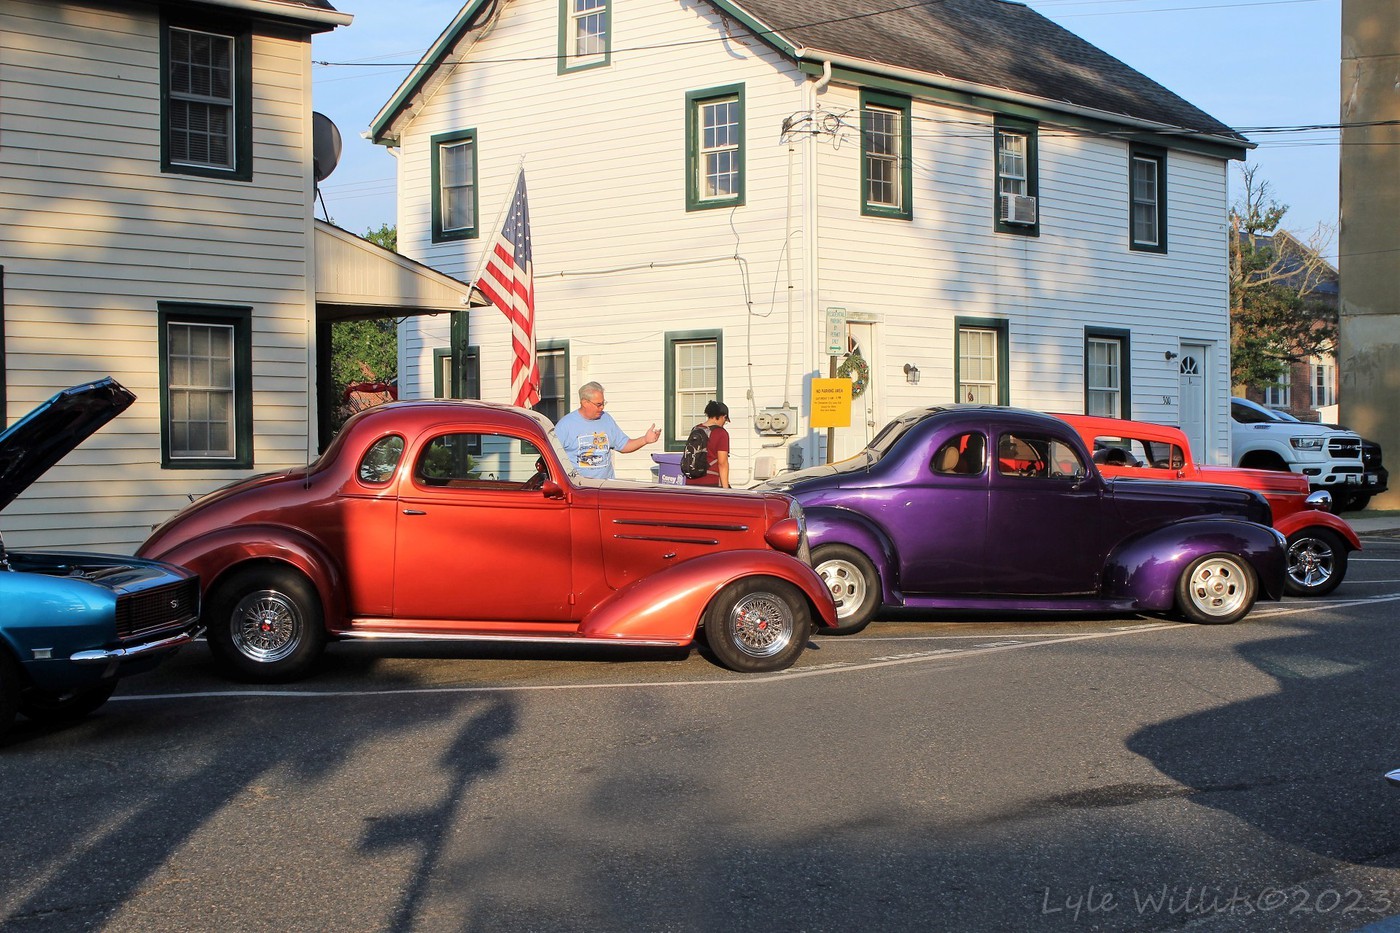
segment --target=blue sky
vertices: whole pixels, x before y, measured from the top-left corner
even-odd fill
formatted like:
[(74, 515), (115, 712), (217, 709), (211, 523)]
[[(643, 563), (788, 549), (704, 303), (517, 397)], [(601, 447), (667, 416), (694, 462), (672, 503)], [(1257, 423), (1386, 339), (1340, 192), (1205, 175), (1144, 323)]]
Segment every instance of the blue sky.
[[(1160, 83), (1227, 124), (1243, 130), (1258, 146), (1248, 157), (1277, 200), (1290, 206), (1282, 226), (1305, 237), (1321, 223), (1336, 226), (1338, 191), (1338, 134), (1334, 131), (1292, 133), (1256, 132), (1252, 128), (1335, 124), (1339, 117), (1340, 0), (1030, 0), (1028, 5)], [(321, 188), (331, 220), (356, 234), (394, 221), (394, 157), (359, 136), (408, 71), (461, 7), (459, 0), (332, 0), (340, 11), (354, 15), (355, 22), (314, 40), (313, 59), (338, 65), (313, 65), (314, 107), (337, 123), (343, 138), (342, 163)], [(1232, 199), (1239, 189), (1238, 164), (1231, 164)]]

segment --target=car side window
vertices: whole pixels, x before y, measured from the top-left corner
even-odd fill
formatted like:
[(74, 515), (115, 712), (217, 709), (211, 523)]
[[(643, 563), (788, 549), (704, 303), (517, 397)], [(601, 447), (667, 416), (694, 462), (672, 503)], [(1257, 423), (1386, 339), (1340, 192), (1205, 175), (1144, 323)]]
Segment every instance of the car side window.
[(1085, 474), (1085, 466), (1074, 447), (1057, 438), (1041, 435), (1008, 433), (1001, 436), (998, 447), (998, 470), (1001, 475), (1031, 478), (1081, 479)]
[(391, 435), (379, 439), (367, 449), (358, 466), (357, 475), (361, 482), (373, 485), (387, 484), (392, 478), (402, 457), (404, 450), (404, 438), (397, 435)]
[(548, 475), (547, 462), (535, 444), (520, 437), (501, 434), (463, 433), (447, 433), (434, 438), (422, 449), (414, 468), (414, 481), (422, 486), (491, 491), (516, 491), (540, 488)]
[(940, 446), (933, 457), (932, 466), (934, 473), (942, 475), (978, 475), (983, 472), (985, 464), (985, 439), (980, 433), (970, 432), (953, 437)]

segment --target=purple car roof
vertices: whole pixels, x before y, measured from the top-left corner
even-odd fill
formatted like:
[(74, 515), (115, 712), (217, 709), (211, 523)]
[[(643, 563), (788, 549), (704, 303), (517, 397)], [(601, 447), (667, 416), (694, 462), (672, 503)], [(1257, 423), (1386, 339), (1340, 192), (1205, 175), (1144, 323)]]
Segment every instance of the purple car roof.
[(131, 405), (136, 396), (110, 377), (64, 390), (41, 404), (0, 433), (0, 509), (4, 508), (72, 450)]

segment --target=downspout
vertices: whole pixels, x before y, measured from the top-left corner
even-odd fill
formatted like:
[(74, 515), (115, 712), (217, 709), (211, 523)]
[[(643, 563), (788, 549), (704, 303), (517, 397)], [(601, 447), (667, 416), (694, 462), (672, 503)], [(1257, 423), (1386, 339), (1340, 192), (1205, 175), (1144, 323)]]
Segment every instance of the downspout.
[[(820, 77), (804, 84), (804, 109), (809, 115), (811, 123), (803, 158), (802, 232), (803, 236), (803, 299), (802, 332), (806, 349), (806, 371), (813, 376), (820, 376), (821, 349), (818, 345), (822, 334), (818, 307), (820, 283), (817, 228), (819, 187), (817, 176), (817, 96), (832, 80), (832, 65), (830, 60), (824, 60)], [(803, 466), (818, 464), (819, 445), (817, 436), (810, 428), (810, 403), (807, 407), (809, 428), (806, 435)]]

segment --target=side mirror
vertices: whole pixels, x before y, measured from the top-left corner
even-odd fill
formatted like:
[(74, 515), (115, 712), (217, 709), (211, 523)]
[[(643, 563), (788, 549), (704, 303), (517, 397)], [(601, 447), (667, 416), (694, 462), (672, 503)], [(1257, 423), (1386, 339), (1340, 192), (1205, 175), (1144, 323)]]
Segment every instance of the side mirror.
[(560, 499), (565, 498), (565, 492), (562, 486), (553, 480), (545, 480), (541, 487), (541, 491), (544, 497), (551, 499)]
[(1395, 785), (1400, 787), (1400, 768), (1387, 773), (1385, 776), (1386, 780)]

